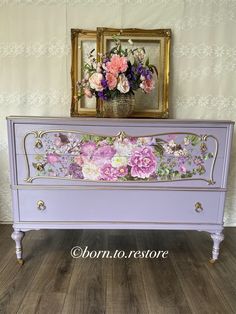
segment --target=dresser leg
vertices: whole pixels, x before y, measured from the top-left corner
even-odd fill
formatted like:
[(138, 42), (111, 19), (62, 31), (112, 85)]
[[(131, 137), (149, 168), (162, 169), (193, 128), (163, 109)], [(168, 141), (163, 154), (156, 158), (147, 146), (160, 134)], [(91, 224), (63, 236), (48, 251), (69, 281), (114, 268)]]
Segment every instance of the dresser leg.
[(22, 258), (22, 240), (24, 236), (24, 232), (20, 231), (21, 230), (14, 229), (14, 231), (11, 236), (14, 241), (15, 241), (16, 245), (16, 254), (18, 263), (21, 265), (25, 262), (24, 261)]
[(212, 260), (211, 258), (210, 262), (213, 263), (218, 259), (220, 244), (224, 239), (224, 237), (223, 233), (219, 232), (216, 233), (212, 233), (211, 236), (211, 237), (213, 241)]

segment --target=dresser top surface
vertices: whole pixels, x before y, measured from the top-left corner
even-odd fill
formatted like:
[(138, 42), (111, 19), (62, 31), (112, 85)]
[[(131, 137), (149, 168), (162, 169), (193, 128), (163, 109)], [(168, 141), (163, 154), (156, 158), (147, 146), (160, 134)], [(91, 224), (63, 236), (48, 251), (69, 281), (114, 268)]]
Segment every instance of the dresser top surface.
[(103, 118), (89, 117), (56, 117), (34, 116), (9, 116), (5, 119), (18, 123), (30, 123), (28, 124), (34, 123), (41, 124), (39, 123), (54, 124), (63, 124), (63, 123), (76, 125), (77, 124), (81, 124), (86, 125), (90, 124), (103, 125), (123, 125), (127, 124), (131, 126), (139, 124), (159, 125), (164, 124), (168, 125), (185, 124), (189, 125), (193, 124), (198, 125), (196, 124), (202, 125), (211, 124), (215, 125), (218, 124), (234, 124), (234, 121), (226, 120), (213, 120), (191, 119), (135, 119), (131, 118), (123, 119)]

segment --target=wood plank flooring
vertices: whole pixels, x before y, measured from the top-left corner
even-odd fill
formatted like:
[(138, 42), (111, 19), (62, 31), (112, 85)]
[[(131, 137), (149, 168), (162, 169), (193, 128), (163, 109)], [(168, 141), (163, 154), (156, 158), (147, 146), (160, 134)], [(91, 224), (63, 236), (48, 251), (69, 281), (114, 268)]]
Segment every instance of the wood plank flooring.
[[(14, 242), (10, 237), (12, 230), (11, 225), (0, 225), (0, 313), (7, 314), (19, 313), (24, 314), (40, 313), (45, 314), (73, 313), (80, 314), (147, 314), (178, 313), (221, 314), (236, 313), (236, 228), (225, 228), (225, 239), (222, 244), (220, 258), (218, 262), (213, 265), (208, 262), (212, 246), (212, 241), (207, 233), (191, 231), (102, 230), (44, 230), (27, 232), (23, 241), (25, 265), (19, 266), (16, 261)], [(93, 250), (123, 250), (127, 253), (131, 250), (168, 250), (170, 255), (165, 259), (124, 259), (81, 258), (73, 259), (70, 255), (71, 248), (76, 245)]]

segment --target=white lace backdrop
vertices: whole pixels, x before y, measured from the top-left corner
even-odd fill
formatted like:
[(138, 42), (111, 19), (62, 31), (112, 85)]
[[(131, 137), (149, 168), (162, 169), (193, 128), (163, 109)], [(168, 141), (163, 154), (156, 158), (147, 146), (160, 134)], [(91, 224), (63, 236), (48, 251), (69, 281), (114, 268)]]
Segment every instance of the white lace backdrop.
[[(236, 120), (236, 90), (235, 86), (236, 78), (236, 0), (98, 0), (0, 0), (0, 180), (0, 221), (6, 222), (11, 220), (11, 203), (9, 187), (9, 169), (8, 165), (6, 123), (5, 119), (6, 115), (32, 115), (69, 116), (70, 108), (70, 67), (71, 63), (70, 38), (70, 28), (94, 29), (98, 26), (125, 28), (132, 27), (148, 29), (155, 28), (171, 28), (173, 33), (171, 56), (171, 95), (170, 102), (172, 118), (227, 119)], [(234, 141), (229, 181), (229, 191), (227, 196), (225, 220), (227, 225), (236, 225), (236, 165), (234, 161), (236, 154), (235, 136)]]

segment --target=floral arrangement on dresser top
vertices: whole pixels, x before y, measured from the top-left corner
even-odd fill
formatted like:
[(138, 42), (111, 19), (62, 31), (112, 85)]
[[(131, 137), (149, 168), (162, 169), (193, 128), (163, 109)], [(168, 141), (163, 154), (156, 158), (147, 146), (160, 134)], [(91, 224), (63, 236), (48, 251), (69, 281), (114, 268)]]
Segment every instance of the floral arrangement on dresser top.
[[(214, 157), (214, 153), (209, 152), (206, 142), (201, 136), (190, 134), (166, 134), (157, 136), (145, 137), (129, 137), (122, 133), (117, 136), (110, 137), (90, 135), (77, 133), (56, 133), (52, 131), (43, 135), (42, 140), (43, 146), (38, 150), (43, 150), (43, 153), (38, 152), (32, 164), (36, 171), (35, 176), (48, 176), (52, 177), (74, 179), (98, 181), (156, 181), (184, 179), (195, 177), (200, 177), (205, 174), (211, 167), (212, 162), (209, 160)], [(39, 162), (43, 166), (37, 171)]]
[[(100, 99), (105, 100), (113, 99), (121, 94), (133, 94), (137, 89), (141, 89), (145, 93), (150, 93), (154, 88), (154, 82), (153, 75), (155, 71), (157, 73), (155, 66), (150, 64), (144, 48), (122, 49), (120, 40), (116, 37), (114, 37), (115, 47), (114, 47), (104, 55), (101, 56), (101, 62), (97, 62), (93, 54), (94, 50), (92, 50), (89, 56), (89, 62), (84, 65), (84, 78), (82, 82), (78, 82), (79, 94), (79, 99), (85, 95), (90, 98), (93, 96)], [(130, 45), (133, 45), (132, 40), (129, 40)]]

